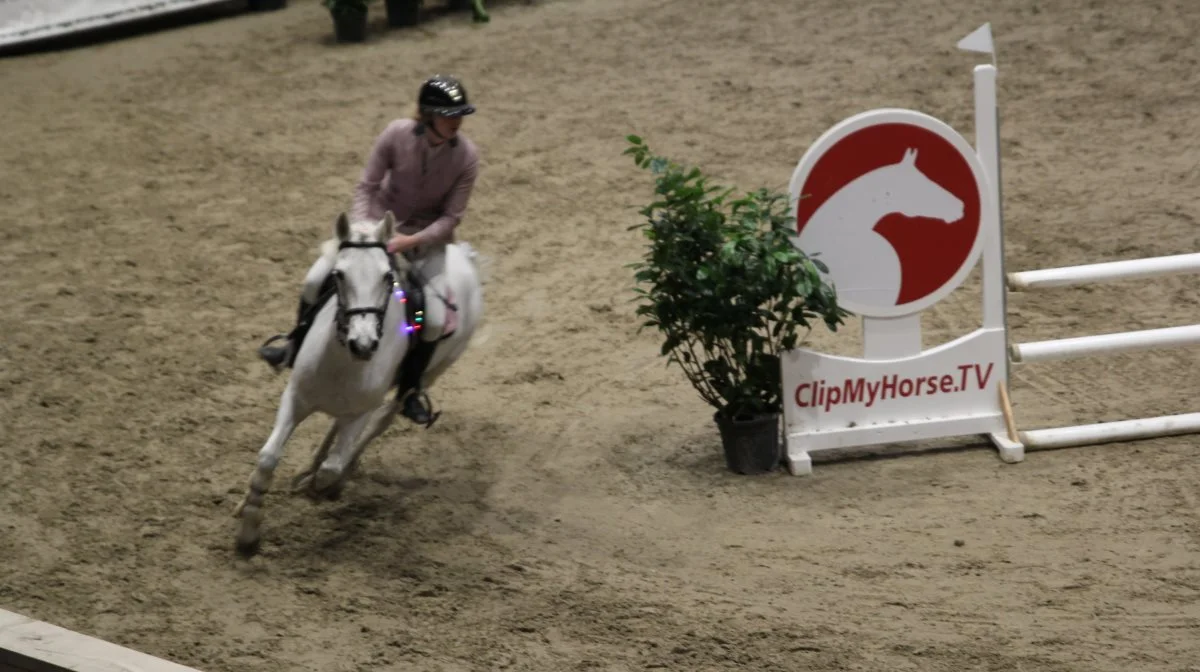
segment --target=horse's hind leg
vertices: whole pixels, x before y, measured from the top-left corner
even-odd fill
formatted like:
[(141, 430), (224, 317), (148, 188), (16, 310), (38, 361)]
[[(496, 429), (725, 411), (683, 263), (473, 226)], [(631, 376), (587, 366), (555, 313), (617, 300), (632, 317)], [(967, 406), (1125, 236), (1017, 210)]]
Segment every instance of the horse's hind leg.
[(431, 389), (446, 371), (458, 361), (465, 352), (472, 336), (471, 333), (457, 333), (441, 345), (447, 349), (443, 357), (439, 358), (430, 366), (425, 375), (424, 382), (425, 389)]
[(385, 432), (392, 424), (400, 408), (399, 403), (393, 400), (386, 402), (373, 412), (367, 424), (353, 448), (347, 470), (347, 475), (351, 475), (357, 466), (360, 458), (369, 444)]
[(242, 519), (236, 542), (237, 550), (244, 555), (256, 553), (261, 537), (261, 524), (264, 516), (262, 510), (265, 497), (270, 488), (277, 465), (282, 456), (286, 442), (299, 424), (311, 413), (311, 409), (300, 407), (290, 383), (282, 396), (272, 432), (258, 454), (257, 465), (251, 476), (247, 493), (234, 511), (234, 516)]
[(350, 455), (344, 478), (352, 476), (358, 468), (360, 458), (368, 445), (390, 427), (399, 410), (399, 404), (394, 401), (386, 401), (372, 413), (354, 445)]
[(450, 337), (439, 344), (439, 351), (423, 376), (423, 388), (426, 392), (430, 392), (439, 379), (461, 358), (469, 346), (473, 337), (474, 327), (467, 328), (463, 326)]
[(321, 467), (328, 474), (321, 490), (329, 496), (336, 496), (344, 485), (346, 480), (356, 469), (361, 456), (369, 444), (388, 429), (398, 412), (399, 404), (394, 401), (387, 401), (369, 415), (360, 431), (356, 433), (353, 443), (345, 447), (339, 444), (339, 452), (345, 450), (344, 454), (326, 460), (328, 464)]
[(314, 494), (310, 488), (313, 475), (326, 458), (330, 448), (340, 428), (340, 421), (335, 419), (318, 449), (314, 453), (307, 468), (292, 478), (292, 492), (297, 493), (307, 490), (310, 494)]
[(334, 448), (313, 475), (311, 483), (313, 492), (325, 493), (332, 487), (340, 485), (351, 462), (352, 452), (356, 438), (370, 419), (372, 414), (367, 413), (357, 417), (352, 420), (343, 420), (339, 422), (339, 430)]
[[(311, 497), (321, 494), (330, 499), (339, 495), (347, 479), (354, 474), (358, 467), (359, 459), (366, 445), (389, 426), (397, 411), (395, 402), (385, 402), (371, 414), (363, 431), (368, 437), (358, 441), (338, 479), (331, 484), (321, 489), (315, 488), (314, 477), (321, 466), (328, 458), (329, 451), (341, 427), (341, 421), (334, 421), (318, 451), (314, 453), (311, 463), (308, 468), (293, 478), (293, 492), (305, 491)], [(331, 462), (329, 471), (334, 469)]]

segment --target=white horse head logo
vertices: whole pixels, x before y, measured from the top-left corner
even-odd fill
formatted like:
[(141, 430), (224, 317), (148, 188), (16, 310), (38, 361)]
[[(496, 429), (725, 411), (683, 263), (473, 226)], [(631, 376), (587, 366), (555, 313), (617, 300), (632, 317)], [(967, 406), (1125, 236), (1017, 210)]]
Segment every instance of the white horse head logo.
[(889, 214), (899, 214), (912, 218), (931, 218), (950, 224), (960, 221), (964, 214), (963, 201), (923, 174), (916, 164), (919, 153), (910, 147), (899, 161), (865, 173), (844, 186), (817, 209), (794, 243), (808, 254), (816, 254), (829, 268), (828, 280), (834, 283), (839, 294), (861, 305), (895, 306), (901, 289), (902, 271), (898, 255), (889, 242), (874, 230), (880, 221)]
[[(853, 190), (855, 196), (871, 195), (880, 206), (877, 216), (871, 224), (872, 229), (886, 214), (898, 213), (910, 218), (921, 217), (938, 219), (946, 223), (958, 222), (963, 217), (963, 204), (961, 200), (928, 178), (916, 165), (918, 150), (910, 148), (905, 153), (901, 161), (865, 174), (844, 187), (839, 194)], [(879, 188), (880, 183), (887, 186)]]

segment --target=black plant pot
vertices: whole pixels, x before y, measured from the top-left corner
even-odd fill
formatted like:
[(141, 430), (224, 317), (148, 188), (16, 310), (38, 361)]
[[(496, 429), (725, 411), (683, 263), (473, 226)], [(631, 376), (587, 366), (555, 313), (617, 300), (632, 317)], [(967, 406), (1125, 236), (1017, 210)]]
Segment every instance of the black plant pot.
[(422, 0), (386, 0), (386, 5), (388, 24), (393, 27), (413, 26), (419, 23), (422, 4)]
[(346, 11), (330, 12), (334, 23), (335, 36), (338, 42), (362, 42), (366, 40), (368, 21), (368, 12)]
[(743, 418), (729, 419), (714, 413), (714, 420), (718, 427), (727, 466), (731, 471), (746, 475), (769, 473), (777, 467), (782, 457), (782, 445), (779, 413), (770, 413)]
[(287, 6), (287, 0), (248, 0), (248, 7), (253, 11), (269, 11), (282, 9)]

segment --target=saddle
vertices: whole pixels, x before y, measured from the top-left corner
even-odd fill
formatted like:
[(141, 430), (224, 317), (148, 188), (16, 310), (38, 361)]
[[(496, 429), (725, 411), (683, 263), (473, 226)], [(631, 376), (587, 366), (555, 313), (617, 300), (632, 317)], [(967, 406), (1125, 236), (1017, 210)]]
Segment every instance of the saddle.
[[(287, 334), (287, 338), (292, 341), (293, 345), (287, 367), (291, 368), (307, 333), (319, 312), (336, 294), (336, 284), (331, 275), (326, 277), (321, 286), (317, 300), (300, 315), (292, 331)], [(406, 323), (411, 324), (418, 324), (423, 318), (426, 303), (425, 294), (420, 278), (410, 269), (405, 275), (402, 285), (405, 295)], [(407, 351), (411, 352), (417, 339), (411, 339)]]

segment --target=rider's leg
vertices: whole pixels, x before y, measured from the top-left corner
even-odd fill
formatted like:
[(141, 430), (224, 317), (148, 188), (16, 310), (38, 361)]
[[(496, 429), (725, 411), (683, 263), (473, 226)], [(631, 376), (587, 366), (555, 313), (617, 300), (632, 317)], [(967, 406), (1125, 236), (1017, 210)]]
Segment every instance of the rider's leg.
[(407, 356), (402, 364), (396, 399), (402, 401), (402, 414), (417, 423), (428, 425), (433, 417), (421, 401), (422, 378), (431, 361), (438, 342), (444, 331), (447, 308), (442, 298), (447, 296), (444, 268), (445, 262), (445, 245), (438, 245), (422, 251), (421, 259), (416, 266), (417, 274), (423, 279), (424, 309), (422, 328), (417, 332), (418, 338), (413, 349)]
[[(332, 267), (332, 257), (320, 256), (311, 267), (306, 276), (300, 298), (295, 327), (292, 333), (302, 337), (297, 331), (304, 319), (318, 300), (321, 289)], [(277, 371), (291, 364), (294, 360), (297, 345), (289, 335), (278, 334), (270, 338), (259, 350), (259, 356)], [(283, 346), (271, 346), (270, 343), (280, 339), (288, 339)]]

